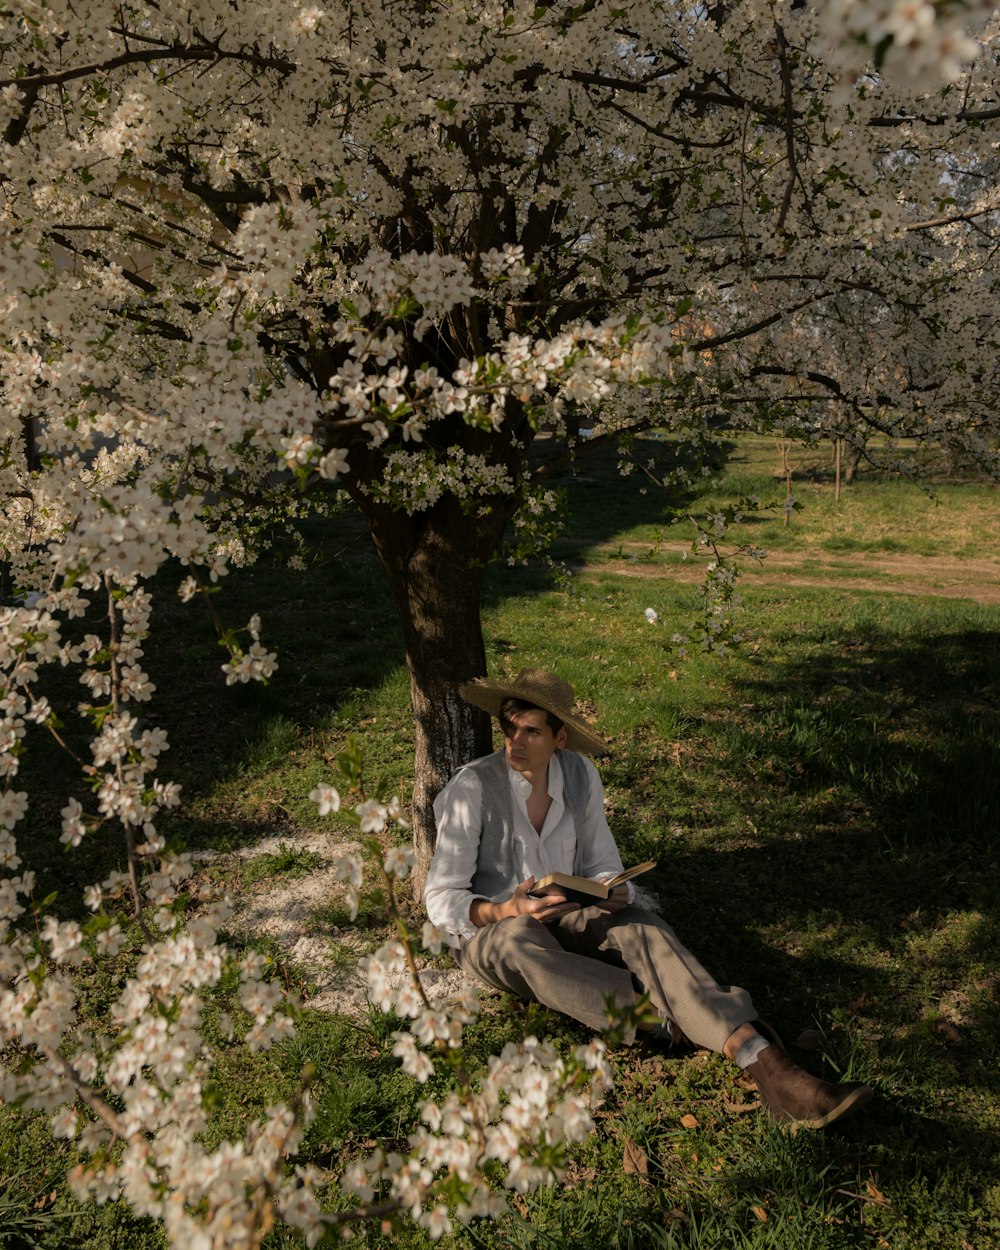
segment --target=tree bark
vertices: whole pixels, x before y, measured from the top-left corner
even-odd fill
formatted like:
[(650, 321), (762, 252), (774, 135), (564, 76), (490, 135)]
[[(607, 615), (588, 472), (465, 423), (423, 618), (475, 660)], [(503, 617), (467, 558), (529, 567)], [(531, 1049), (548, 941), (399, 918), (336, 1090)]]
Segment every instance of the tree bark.
[(453, 497), (447, 497), (432, 508), (411, 515), (361, 497), (360, 502), (400, 617), (410, 680), (415, 729), (414, 787), (412, 797), (413, 840), (416, 857), (414, 891), (421, 893), (436, 842), (433, 801), (454, 770), (463, 763), (490, 751), (492, 742), (490, 717), (467, 704), (456, 691), (460, 683), (487, 673), (481, 618), (481, 594), (486, 565), (496, 554), (513, 507), (511, 499), (477, 501), (477, 515), (467, 514)]
[(841, 496), (842, 464), (842, 457), (843, 441), (838, 435), (834, 440), (835, 482), (835, 502), (839, 503)]
[(853, 446), (848, 454), (844, 471), (844, 484), (850, 486), (854, 481), (864, 455), (863, 447)]

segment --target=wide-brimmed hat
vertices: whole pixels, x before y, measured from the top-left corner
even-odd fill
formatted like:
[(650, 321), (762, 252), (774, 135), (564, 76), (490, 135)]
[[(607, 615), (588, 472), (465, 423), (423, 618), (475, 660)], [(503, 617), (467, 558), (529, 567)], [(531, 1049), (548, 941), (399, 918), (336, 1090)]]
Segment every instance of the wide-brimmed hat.
[(567, 735), (567, 746), (571, 749), (598, 755), (608, 754), (611, 748), (574, 710), (575, 694), (571, 685), (548, 671), (534, 668), (522, 668), (515, 678), (499, 681), (481, 677), (458, 686), (459, 693), (467, 702), (493, 715), (498, 715), (502, 703), (509, 698), (515, 698), (534, 705), (554, 715), (564, 723)]

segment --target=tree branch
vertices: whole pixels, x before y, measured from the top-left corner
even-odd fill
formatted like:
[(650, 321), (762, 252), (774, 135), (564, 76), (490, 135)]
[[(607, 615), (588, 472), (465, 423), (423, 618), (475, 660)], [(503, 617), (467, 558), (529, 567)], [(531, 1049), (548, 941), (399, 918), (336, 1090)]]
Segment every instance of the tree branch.
[[(173, 60), (193, 62), (234, 60), (252, 65), (255, 69), (272, 69), (284, 73), (292, 73), (296, 68), (296, 63), (243, 50), (227, 51), (215, 45), (192, 46), (176, 43), (171, 45), (131, 50), (105, 60), (70, 67), (59, 71), (34, 73), (18, 77), (0, 79), (0, 89), (10, 86), (37, 91), (40, 87), (63, 84), (78, 79), (109, 72), (128, 65), (149, 64), (164, 60)], [(134, 37), (131, 32), (115, 31), (120, 34)]]
[(956, 213), (922, 222), (909, 223), (903, 229), (908, 232), (919, 231), (942, 227), (964, 221), (970, 221), (980, 217), (1000, 211), (1000, 207), (995, 205), (978, 209), (971, 209), (966, 212)]
[(788, 177), (776, 225), (778, 231), (783, 230), (790, 207), (797, 174), (794, 125), (794, 103), (787, 42), (783, 27), (777, 23), (775, 27), (784, 103), (785, 148), (788, 165)]

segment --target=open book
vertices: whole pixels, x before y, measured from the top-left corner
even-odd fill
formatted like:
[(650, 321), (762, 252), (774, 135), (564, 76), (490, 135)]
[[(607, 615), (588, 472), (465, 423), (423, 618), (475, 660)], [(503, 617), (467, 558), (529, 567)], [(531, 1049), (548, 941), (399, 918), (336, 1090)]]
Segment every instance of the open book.
[(553, 872), (541, 878), (529, 892), (529, 896), (537, 898), (550, 894), (562, 894), (569, 901), (589, 905), (598, 904), (607, 900), (616, 886), (652, 869), (656, 866), (655, 861), (646, 861), (623, 871), (606, 882), (559, 872)]

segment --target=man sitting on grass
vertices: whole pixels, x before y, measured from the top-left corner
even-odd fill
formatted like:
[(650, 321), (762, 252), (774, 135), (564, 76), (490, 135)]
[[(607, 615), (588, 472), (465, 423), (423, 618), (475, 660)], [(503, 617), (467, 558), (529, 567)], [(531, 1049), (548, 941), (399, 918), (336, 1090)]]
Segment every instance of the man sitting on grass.
[(873, 1091), (860, 1083), (835, 1084), (816, 1078), (791, 1062), (768, 1026), (761, 1023), (746, 990), (719, 985), (657, 914), (634, 905), (635, 891), (630, 881), (616, 887), (605, 902), (586, 907), (555, 892), (533, 898), (531, 888), (545, 875), (556, 871), (610, 882), (622, 869), (622, 862), (604, 814), (603, 789), (596, 767), (580, 753), (607, 754), (608, 746), (574, 711), (573, 687), (545, 670), (523, 669), (512, 682), (478, 679), (459, 688), (466, 701), (499, 717), (505, 748), (459, 768), (436, 800), (437, 844), (424, 895), (430, 921), (447, 933), (460, 968), (487, 985), (545, 1005), (599, 1031), (608, 1025), (608, 1003), (624, 1011), (645, 993), (660, 1019), (652, 1034), (674, 1045), (690, 1042), (725, 1054), (753, 1078), (773, 1122), (818, 1129), (862, 1107)]

